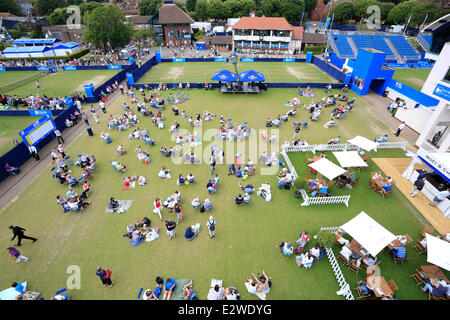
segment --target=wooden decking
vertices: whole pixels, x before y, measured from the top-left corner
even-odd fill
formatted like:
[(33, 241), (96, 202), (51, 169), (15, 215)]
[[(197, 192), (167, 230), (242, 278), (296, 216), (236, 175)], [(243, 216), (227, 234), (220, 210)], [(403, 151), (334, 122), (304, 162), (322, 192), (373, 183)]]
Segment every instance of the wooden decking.
[(429, 206), (430, 201), (421, 193), (419, 192), (414, 198), (409, 195), (409, 193), (413, 187), (413, 184), (401, 175), (411, 162), (411, 158), (371, 158), (374, 162), (386, 175), (391, 176), (395, 183), (395, 185), (416, 208), (431, 225), (441, 234), (450, 232), (450, 219), (446, 218), (439, 209)]

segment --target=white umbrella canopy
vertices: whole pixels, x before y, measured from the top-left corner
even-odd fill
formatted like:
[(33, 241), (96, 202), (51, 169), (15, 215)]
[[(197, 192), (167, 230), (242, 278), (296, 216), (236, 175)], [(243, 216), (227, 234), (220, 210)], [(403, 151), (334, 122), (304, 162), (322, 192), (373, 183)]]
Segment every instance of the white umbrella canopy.
[(339, 176), (347, 171), (332, 162), (325, 158), (316, 161), (309, 165), (309, 167), (317, 171), (330, 180), (332, 180), (338, 176)]
[(364, 137), (362, 137), (358, 135), (358, 136), (355, 137), (347, 141), (347, 142), (357, 146), (369, 152), (369, 151), (374, 150), (376, 151), (377, 148), (379, 143), (372, 141)]
[(437, 238), (429, 234), (426, 234), (427, 248), (427, 262), (429, 262), (450, 272), (450, 243), (443, 240)]
[(345, 224), (340, 228), (342, 229), (351, 236), (373, 256), (375, 256), (384, 248), (391, 242), (396, 239), (396, 236), (386, 229), (372, 218), (362, 211), (361, 213), (351, 220)]
[(368, 166), (366, 162), (359, 156), (358, 152), (354, 151), (343, 151), (339, 152), (333, 152), (334, 155), (342, 167), (364, 167)]

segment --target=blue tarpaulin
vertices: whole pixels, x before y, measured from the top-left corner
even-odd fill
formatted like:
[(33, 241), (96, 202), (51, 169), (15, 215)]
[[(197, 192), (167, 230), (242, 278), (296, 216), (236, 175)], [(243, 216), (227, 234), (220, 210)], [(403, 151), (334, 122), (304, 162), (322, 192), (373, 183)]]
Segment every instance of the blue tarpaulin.
[(250, 82), (261, 81), (265, 81), (265, 78), (263, 74), (254, 70), (247, 70), (247, 71), (240, 73), (239, 74), (239, 79), (244, 82)]
[(211, 79), (212, 80), (216, 81), (233, 82), (237, 81), (237, 77), (236, 73), (234, 73), (228, 70), (224, 69), (215, 73)]

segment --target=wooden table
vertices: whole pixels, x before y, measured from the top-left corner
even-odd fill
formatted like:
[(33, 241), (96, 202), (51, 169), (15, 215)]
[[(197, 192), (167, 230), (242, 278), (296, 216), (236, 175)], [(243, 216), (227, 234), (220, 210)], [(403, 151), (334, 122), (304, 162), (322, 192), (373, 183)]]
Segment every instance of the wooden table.
[(319, 160), (323, 158), (319, 156), (314, 156), (313, 158), (309, 158), (308, 161), (309, 165), (310, 164)]
[(399, 241), (401, 240), (396, 239), (389, 244), (388, 245), (388, 249), (385, 254), (389, 253), (390, 251), (396, 247), (406, 247)]
[(446, 277), (444, 273), (440, 270), (440, 268), (434, 265), (423, 265), (419, 267), (419, 270), (425, 273), (429, 279), (436, 279), (434, 280), (442, 279), (448, 283), (449, 283), (449, 281)]
[[(362, 257), (366, 254), (368, 253), (366, 249), (361, 246), (356, 240), (352, 239), (352, 241), (350, 243), (350, 250), (354, 253)], [(366, 253), (364, 254), (361, 252), (362, 250)]]
[(378, 276), (372, 275), (367, 278), (368, 287), (373, 290), (374, 293), (376, 297), (380, 298), (383, 296), (378, 293), (377, 287), (378, 288), (382, 291), (385, 296), (389, 296), (393, 294), (395, 294), (394, 293), (386, 280), (383, 276)]

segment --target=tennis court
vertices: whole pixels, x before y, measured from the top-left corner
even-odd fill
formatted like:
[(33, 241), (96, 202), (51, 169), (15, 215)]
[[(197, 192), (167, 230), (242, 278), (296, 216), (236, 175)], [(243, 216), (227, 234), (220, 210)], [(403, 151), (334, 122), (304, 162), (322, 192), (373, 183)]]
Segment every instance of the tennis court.
[(13, 141), (17, 139), (19, 143), (23, 141), (19, 135), (19, 132), (33, 123), (39, 119), (39, 117), (21, 116), (14, 116), (10, 117), (4, 116), (0, 116), (0, 157), (15, 147)]
[[(64, 96), (76, 92), (84, 93), (84, 84), (93, 83), (95, 87), (100, 85), (117, 73), (117, 70), (82, 70), (80, 71), (62, 71), (48, 75), (44, 72), (32, 71), (16, 71), (2, 72), (0, 79), (0, 94), (5, 94), (16, 95), (23, 97), (37, 94), (51, 96)], [(39, 80), (41, 86), (38, 92), (36, 85), (36, 80)]]
[[(235, 72), (235, 68), (231, 63), (211, 62), (188, 62), (186, 63), (162, 63), (155, 66), (146, 73), (142, 78), (137, 81), (139, 83), (157, 83), (161, 81), (166, 82), (180, 82), (178, 81), (202, 82), (209, 81), (215, 72), (220, 70), (225, 69)], [(264, 74), (267, 82), (301, 82), (324, 83), (336, 83), (337, 81), (314, 65), (309, 63), (294, 63), (272, 62), (252, 62), (248, 63), (242, 62), (237, 65), (238, 72), (243, 72), (250, 69), (255, 70)]]

